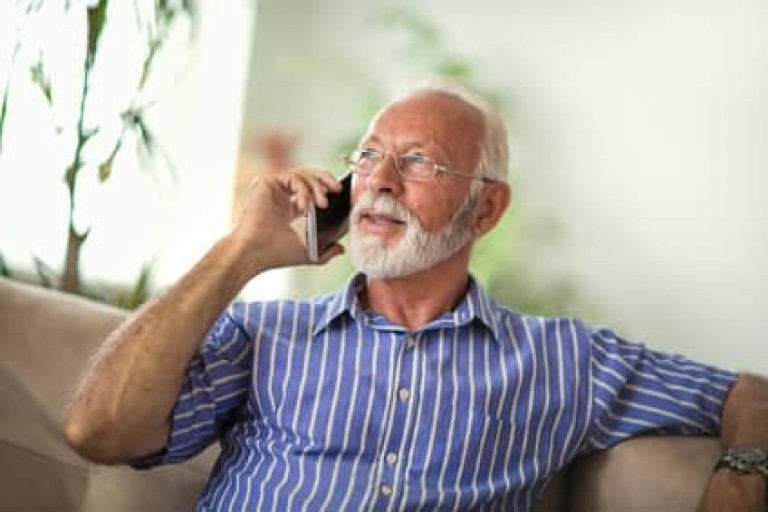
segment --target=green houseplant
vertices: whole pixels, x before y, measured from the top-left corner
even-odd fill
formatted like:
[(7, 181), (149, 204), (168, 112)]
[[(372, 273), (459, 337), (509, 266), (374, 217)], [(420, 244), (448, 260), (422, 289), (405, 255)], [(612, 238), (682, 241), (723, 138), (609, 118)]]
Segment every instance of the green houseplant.
[[(129, 2), (102, 0), (65, 0), (57, 3), (40, 0), (19, 1), (15, 4), (14, 39), (7, 79), (0, 83), (0, 151), (5, 137), (17, 123), (24, 123), (26, 113), (15, 101), (22, 88), (37, 90), (36, 98), (51, 111), (50, 122), (59, 142), (67, 148), (61, 162), (61, 179), (67, 193), (67, 231), (63, 268), (58, 271), (50, 270), (41, 260), (35, 263), (40, 282), (76, 294), (86, 294), (80, 267), (81, 251), (90, 234), (90, 226), (77, 221), (78, 205), (86, 192), (80, 185), (85, 178), (97, 177), (98, 182), (105, 183), (113, 176), (115, 162), (123, 152), (136, 152), (144, 170), (173, 169), (148, 121), (148, 113), (157, 100), (153, 95), (153, 80), (175, 55), (169, 55), (165, 48), (178, 32), (194, 33), (194, 0), (136, 0)], [(120, 77), (120, 83), (128, 93), (112, 101), (105, 101), (105, 90), (116, 82), (102, 79), (111, 73)], [(141, 301), (146, 290), (149, 270), (145, 268), (136, 284), (134, 297), (121, 305), (132, 306)], [(114, 47), (137, 56), (132, 66), (115, 57)], [(8, 265), (0, 256), (0, 272), (6, 275), (12, 274)], [(69, 44), (70, 52), (51, 51)], [(75, 94), (62, 93), (74, 84)], [(59, 24), (72, 29), (49, 30)]]

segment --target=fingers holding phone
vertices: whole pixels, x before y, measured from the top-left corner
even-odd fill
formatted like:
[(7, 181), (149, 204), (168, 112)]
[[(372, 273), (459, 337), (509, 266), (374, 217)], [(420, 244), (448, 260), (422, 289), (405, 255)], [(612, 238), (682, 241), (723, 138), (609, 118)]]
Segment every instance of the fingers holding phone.
[[(307, 168), (301, 168), (262, 174), (254, 178), (249, 187), (238, 217), (228, 237), (238, 242), (233, 246), (243, 253), (243, 258), (260, 261), (260, 267), (273, 268), (289, 266), (307, 263), (306, 246), (306, 212), (310, 205), (327, 206), (329, 196), (342, 189), (341, 185), (334, 176), (326, 171)], [(320, 256), (325, 260), (321, 251)]]

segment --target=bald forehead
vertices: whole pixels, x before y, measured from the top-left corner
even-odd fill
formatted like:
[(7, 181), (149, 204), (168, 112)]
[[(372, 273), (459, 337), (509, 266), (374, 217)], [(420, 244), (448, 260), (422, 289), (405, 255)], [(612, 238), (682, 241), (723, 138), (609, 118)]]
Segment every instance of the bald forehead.
[(458, 96), (446, 92), (425, 90), (414, 92), (385, 106), (376, 117), (377, 118), (385, 114), (395, 112), (401, 114), (413, 111), (414, 115), (442, 116), (444, 122), (471, 123), (476, 126), (482, 126), (484, 117), (480, 110)]
[[(372, 121), (363, 140), (375, 141), (402, 149), (406, 147), (421, 147), (427, 149), (437, 147), (456, 164), (460, 164), (466, 169), (473, 169), (477, 163), (484, 135), (484, 116), (480, 110), (456, 95), (439, 91), (416, 91), (385, 106)], [(433, 158), (442, 155), (430, 154)]]

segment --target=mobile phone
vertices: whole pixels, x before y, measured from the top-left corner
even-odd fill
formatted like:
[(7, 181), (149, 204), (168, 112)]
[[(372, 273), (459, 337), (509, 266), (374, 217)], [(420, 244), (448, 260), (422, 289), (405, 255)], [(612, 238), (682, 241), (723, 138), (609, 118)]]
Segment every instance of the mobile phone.
[(348, 219), (351, 208), (351, 185), (352, 175), (348, 174), (339, 181), (342, 185), (342, 190), (338, 192), (329, 192), (327, 196), (328, 204), (327, 208), (318, 208), (311, 202), (307, 210), (306, 234), (308, 257), (310, 261), (314, 262), (318, 261), (320, 253), (338, 240), (346, 233), (348, 226)]

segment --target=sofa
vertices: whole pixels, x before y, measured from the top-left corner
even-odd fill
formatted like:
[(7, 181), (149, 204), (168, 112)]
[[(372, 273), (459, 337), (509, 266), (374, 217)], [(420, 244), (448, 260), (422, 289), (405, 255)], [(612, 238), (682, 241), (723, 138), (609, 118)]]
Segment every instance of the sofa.
[[(122, 466), (106, 466), (88, 463), (69, 448), (62, 435), (62, 411), (90, 357), (104, 338), (126, 315), (124, 311), (79, 297), (0, 277), (0, 511), (28, 512), (101, 512), (188, 511), (193, 509), (196, 498), (216, 457), (218, 448), (214, 446), (189, 462), (141, 471)], [(552, 481), (536, 507), (536, 512), (680, 512), (693, 511), (722, 447), (715, 438), (679, 438), (643, 437), (626, 442), (607, 451), (578, 460)]]

